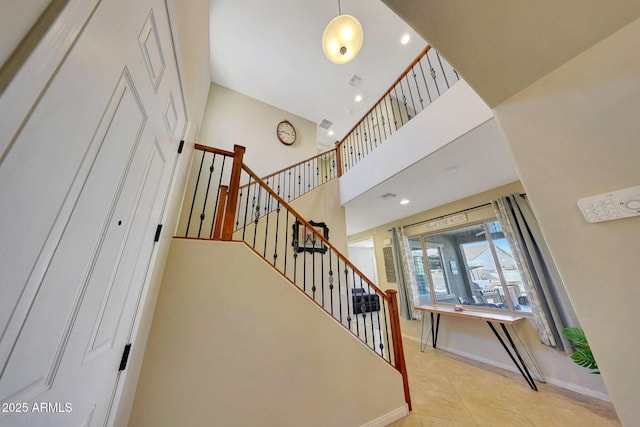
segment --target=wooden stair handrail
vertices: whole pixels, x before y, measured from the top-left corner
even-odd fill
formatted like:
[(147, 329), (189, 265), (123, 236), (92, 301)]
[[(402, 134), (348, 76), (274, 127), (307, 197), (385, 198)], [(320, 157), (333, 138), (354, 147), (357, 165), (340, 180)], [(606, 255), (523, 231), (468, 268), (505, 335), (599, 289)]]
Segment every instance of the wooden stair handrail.
[(389, 299), (385, 292), (383, 291), (374, 284), (355, 266), (334, 246), (321, 234), (299, 213), (292, 207), (280, 196), (263, 181), (247, 166), (243, 163), (243, 169), (259, 184), (275, 199), (298, 219), (298, 221), (312, 231), (316, 236), (320, 240), (329, 247), (357, 274), (372, 288), (381, 296), (386, 300), (389, 301)]
[(235, 153), (234, 152), (208, 146), (199, 144), (195, 144), (194, 149), (222, 155), (230, 157), (234, 157)]

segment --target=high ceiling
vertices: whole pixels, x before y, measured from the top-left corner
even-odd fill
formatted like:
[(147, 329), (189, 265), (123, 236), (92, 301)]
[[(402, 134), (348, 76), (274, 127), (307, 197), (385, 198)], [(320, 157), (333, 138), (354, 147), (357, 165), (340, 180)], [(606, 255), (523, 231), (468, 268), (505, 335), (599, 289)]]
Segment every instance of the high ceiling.
[[(256, 0), (210, 0), (211, 78), (216, 83), (319, 124), (325, 119), (332, 122), (333, 137), (326, 130), (318, 127), (319, 152), (333, 147), (334, 142), (341, 139), (383, 94), (428, 43), (423, 39), (380, 0), (345, 0), (341, 2), (342, 13), (356, 16), (364, 28), (364, 42), (361, 52), (355, 60), (345, 65), (335, 65), (325, 58), (321, 46), (321, 37), (327, 23), (338, 14), (338, 2), (323, 0), (281, 0), (268, 2)], [(511, 157), (494, 123), (482, 131), (469, 133), (465, 138), (407, 169), (346, 205), (348, 234), (396, 220), (403, 211), (408, 215), (468, 196), (518, 179)], [(400, 212), (395, 203), (380, 203), (376, 198), (384, 188), (405, 189), (412, 203)], [(433, 162), (460, 164), (462, 158), (469, 165), (455, 177), (440, 178), (433, 176)], [(480, 156), (492, 165), (492, 173), (488, 175), (481, 163), (467, 158), (482, 148), (486, 149)], [(421, 192), (426, 175), (431, 183), (437, 181), (437, 191)], [(351, 86), (349, 82), (354, 74), (363, 79), (358, 87)], [(404, 34), (410, 35), (410, 42), (404, 46), (400, 41)], [(363, 99), (359, 103), (354, 100), (358, 93)], [(459, 157), (448, 161), (447, 156)]]
[[(324, 56), (321, 45), (321, 37), (328, 22), (338, 14), (338, 2), (331, 0), (281, 0), (275, 1), (253, 0), (210, 0), (211, 70), (211, 81), (319, 124), (325, 119), (333, 122), (334, 136), (329, 136), (327, 130), (318, 127), (318, 140), (323, 150), (332, 147), (335, 141), (341, 139), (379, 98), (428, 43), (379, 0), (341, 0), (341, 13), (356, 16), (364, 28), (364, 42), (361, 52), (352, 62), (342, 65), (333, 64)], [(349, 83), (354, 74), (362, 79), (360, 87), (353, 87)], [(399, 40), (406, 34), (410, 35), (410, 42), (403, 46)], [(354, 99), (358, 93), (363, 97), (359, 104)]]

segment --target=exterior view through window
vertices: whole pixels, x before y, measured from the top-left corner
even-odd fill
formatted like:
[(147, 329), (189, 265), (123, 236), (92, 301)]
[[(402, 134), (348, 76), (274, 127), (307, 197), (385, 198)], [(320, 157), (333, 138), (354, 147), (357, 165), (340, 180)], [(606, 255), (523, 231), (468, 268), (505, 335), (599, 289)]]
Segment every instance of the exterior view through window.
[(408, 237), (415, 268), (418, 289), (421, 304), (435, 302), (447, 304), (461, 304), (475, 307), (500, 309), (521, 312), (532, 312), (527, 295), (523, 286), (521, 276), (511, 248), (498, 221), (494, 219), (475, 224), (419, 236)]

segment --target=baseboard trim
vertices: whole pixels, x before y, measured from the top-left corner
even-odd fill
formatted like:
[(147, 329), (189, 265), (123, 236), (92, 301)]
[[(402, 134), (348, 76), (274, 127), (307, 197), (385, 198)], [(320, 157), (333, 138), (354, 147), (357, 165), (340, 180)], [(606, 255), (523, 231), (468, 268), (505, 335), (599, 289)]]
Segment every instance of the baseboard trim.
[[(576, 385), (553, 377), (546, 377), (545, 379), (547, 383), (590, 397), (608, 402), (612, 402), (608, 394)], [(518, 374), (521, 373), (512, 365), (504, 364), (469, 353), (457, 349), (453, 349), (443, 345), (439, 345), (438, 349), (444, 350), (453, 354), (486, 364)], [(403, 335), (403, 338), (420, 343), (419, 339), (413, 336)]]
[(384, 427), (408, 415), (409, 411), (406, 404), (394, 410), (362, 425), (361, 427)]

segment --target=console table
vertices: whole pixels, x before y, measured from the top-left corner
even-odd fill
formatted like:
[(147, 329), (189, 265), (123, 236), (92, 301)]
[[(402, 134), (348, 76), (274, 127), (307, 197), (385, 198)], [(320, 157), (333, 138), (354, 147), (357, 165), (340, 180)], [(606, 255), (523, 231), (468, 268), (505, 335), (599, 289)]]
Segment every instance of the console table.
[[(452, 306), (427, 305), (414, 306), (415, 311), (429, 312), (431, 321), (431, 328), (432, 344), (433, 348), (437, 348), (437, 340), (441, 314), (477, 320), (485, 321), (488, 325), (500, 343), (529, 385), (533, 390), (538, 391), (537, 387), (528, 369), (508, 331), (506, 325), (513, 325), (521, 322), (525, 320), (525, 316), (516, 316), (504, 314), (471, 310), (455, 311)], [(426, 345), (424, 338), (425, 317), (424, 313), (422, 317), (421, 338), (421, 352)], [(493, 323), (498, 323), (510, 345), (509, 348)], [(434, 323), (434, 314), (437, 316)]]

